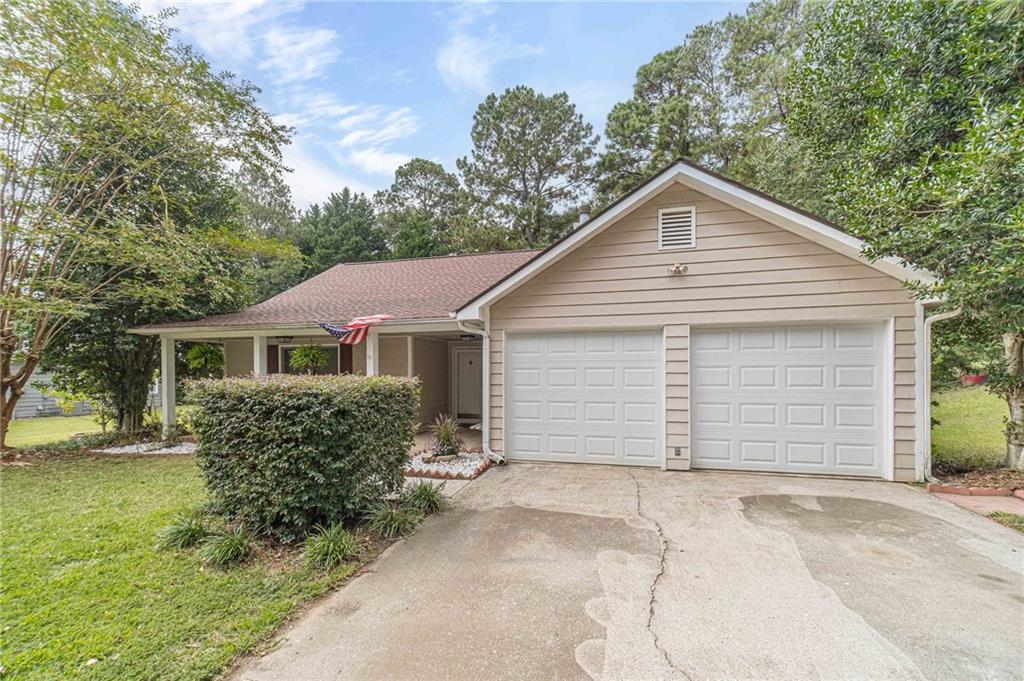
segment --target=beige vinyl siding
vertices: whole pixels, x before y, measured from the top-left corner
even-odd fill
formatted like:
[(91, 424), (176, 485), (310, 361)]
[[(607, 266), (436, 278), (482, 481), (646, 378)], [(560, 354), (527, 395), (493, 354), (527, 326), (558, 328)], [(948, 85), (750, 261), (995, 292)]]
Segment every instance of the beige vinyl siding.
[(253, 370), (253, 343), (252, 339), (224, 340), (224, 356), (225, 376), (243, 376), (251, 374)]
[(448, 412), (449, 369), (448, 356), (448, 342), (426, 338), (416, 338), (414, 342), (414, 373), (421, 381), (421, 391), (420, 422), (422, 429), (429, 428), (438, 414)]
[[(914, 476), (915, 304), (899, 281), (853, 259), (679, 184), (663, 191), (491, 306), (491, 449), (503, 451), (503, 347), (507, 332), (609, 328), (666, 328), (666, 457), (668, 468), (689, 468), (689, 339), (691, 327), (709, 325), (778, 324), (894, 319), (895, 421), (895, 460), (897, 480), (911, 480)], [(670, 251), (658, 251), (657, 209), (696, 205), (696, 248)], [(676, 262), (689, 267), (684, 276), (671, 276), (665, 270)], [(674, 456), (674, 447), (681, 449), (681, 457)]]
[(404, 376), (409, 375), (407, 363), (408, 354), (407, 345), (407, 336), (390, 336), (380, 335), (378, 345), (379, 358), (378, 363), (379, 373), (383, 375)]
[(353, 373), (366, 375), (366, 342), (353, 346), (352, 353)]

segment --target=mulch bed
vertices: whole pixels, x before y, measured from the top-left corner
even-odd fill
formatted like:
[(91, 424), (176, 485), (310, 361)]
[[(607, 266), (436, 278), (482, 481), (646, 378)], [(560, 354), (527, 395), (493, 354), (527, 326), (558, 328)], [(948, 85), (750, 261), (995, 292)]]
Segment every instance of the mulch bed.
[(943, 483), (956, 484), (972, 487), (1006, 488), (1011, 490), (1024, 489), (1024, 472), (1006, 468), (1000, 469), (977, 470), (961, 474), (954, 474), (938, 476)]

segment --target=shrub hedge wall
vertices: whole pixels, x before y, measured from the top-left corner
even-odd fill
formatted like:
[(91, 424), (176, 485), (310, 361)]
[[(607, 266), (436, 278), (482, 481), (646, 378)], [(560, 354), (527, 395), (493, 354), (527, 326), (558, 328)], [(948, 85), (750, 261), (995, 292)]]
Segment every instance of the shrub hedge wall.
[(355, 517), (369, 505), (402, 488), (403, 468), (412, 443), (419, 404), (419, 382), (414, 379), (385, 376), (272, 376), (190, 381), (190, 394), (197, 407), (192, 423), (199, 442), (197, 457), (210, 489), (227, 513), (288, 541), (299, 539), (317, 524), (326, 524)]

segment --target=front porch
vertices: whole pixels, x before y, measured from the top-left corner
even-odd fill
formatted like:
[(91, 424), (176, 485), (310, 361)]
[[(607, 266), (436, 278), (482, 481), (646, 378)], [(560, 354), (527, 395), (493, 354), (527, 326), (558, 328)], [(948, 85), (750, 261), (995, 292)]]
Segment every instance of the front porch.
[[(311, 344), (323, 346), (328, 359), (327, 366), (319, 373), (405, 376), (419, 378), (421, 385), (421, 400), (418, 431), (426, 431), (438, 414), (450, 414), (467, 426), (480, 424), (482, 418), (483, 374), (482, 341), (480, 336), (460, 329), (454, 321), (416, 324), (384, 324), (372, 327), (364, 342), (354, 346), (342, 344), (317, 326), (268, 328), (243, 331), (235, 329), (200, 329), (161, 334), (161, 402), (165, 434), (175, 425), (175, 351), (177, 342), (199, 342), (219, 344), (224, 348), (224, 377), (297, 372), (290, 366), (290, 355), (295, 348)], [(479, 430), (473, 430), (477, 435), (475, 442), (479, 445)]]

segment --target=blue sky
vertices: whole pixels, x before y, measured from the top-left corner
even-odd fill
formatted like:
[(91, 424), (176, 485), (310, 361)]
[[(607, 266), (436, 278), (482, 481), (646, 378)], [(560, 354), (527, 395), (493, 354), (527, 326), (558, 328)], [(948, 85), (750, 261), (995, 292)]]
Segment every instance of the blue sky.
[(320, 200), (345, 186), (367, 193), (390, 185), (396, 167), (413, 156), (432, 159), (455, 171), (455, 159), (469, 152), (472, 115), (486, 94), (523, 83), (547, 94), (564, 90), (599, 134), (603, 132), (607, 113), (616, 102), (629, 98), (636, 69), (656, 54), (675, 45), (695, 26), (744, 9), (746, 2), (531, 4), (469, 3), (452, 4), (240, 2), (195, 2), (151, 0), (142, 3), (148, 13), (171, 5), (179, 10), (172, 22), (182, 39), (196, 46), (216, 68), (232, 71), (262, 88), (261, 103), (277, 120), (296, 127), (294, 142), (285, 152), (285, 163), (295, 170), (287, 178), (298, 208)]

